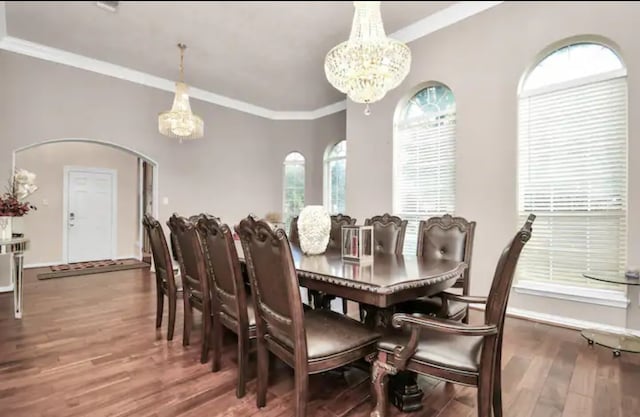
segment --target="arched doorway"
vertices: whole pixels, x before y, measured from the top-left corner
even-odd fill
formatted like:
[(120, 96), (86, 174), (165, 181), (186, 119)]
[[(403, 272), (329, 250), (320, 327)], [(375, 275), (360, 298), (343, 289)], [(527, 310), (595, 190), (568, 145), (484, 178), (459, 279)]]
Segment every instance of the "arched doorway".
[[(141, 224), (142, 216), (146, 213), (158, 216), (158, 162), (142, 152), (108, 141), (85, 138), (60, 138), (35, 143), (15, 149), (12, 156), (13, 169), (36, 167), (44, 177), (36, 181), (41, 183), (54, 181), (54, 185), (39, 194), (34, 194), (36, 204), (42, 205), (44, 210), (39, 210), (37, 218), (25, 218), (24, 222), (31, 222), (29, 229), (35, 227), (39, 232), (46, 227), (45, 237), (39, 237), (41, 251), (32, 251), (31, 259), (26, 258), (27, 266), (45, 266), (68, 263), (78, 259), (77, 247), (82, 248), (82, 244), (78, 245), (77, 229), (70, 229), (73, 224), (74, 214), (66, 204), (74, 199), (68, 197), (73, 194), (74, 188), (67, 185), (70, 172), (79, 170), (105, 174), (118, 171), (109, 168), (107, 160), (111, 160), (116, 155), (128, 164), (124, 175), (115, 175), (113, 181), (121, 186), (114, 192), (113, 205), (112, 244), (114, 257), (144, 259), (144, 254), (148, 252), (148, 243)], [(25, 163), (31, 167), (19, 166)], [(103, 155), (112, 155), (103, 159)], [(51, 248), (44, 249), (45, 244)]]

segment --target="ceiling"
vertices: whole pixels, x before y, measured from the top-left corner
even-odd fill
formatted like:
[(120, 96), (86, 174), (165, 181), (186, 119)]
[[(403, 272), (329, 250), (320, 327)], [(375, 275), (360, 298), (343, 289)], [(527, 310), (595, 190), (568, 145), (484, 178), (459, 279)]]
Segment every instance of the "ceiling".
[[(172, 80), (177, 79), (179, 55), (176, 45), (180, 41), (188, 45), (185, 60), (185, 80), (192, 86), (255, 105), (278, 111), (309, 111), (336, 103), (345, 98), (327, 82), (324, 73), (324, 57), (331, 48), (348, 38), (353, 16), (352, 1), (301, 1), (155, 2), (121, 1), (115, 14), (98, 7), (92, 2), (30, 2), (12, 1), (5, 3), (8, 35), (104, 61)], [(448, 7), (457, 2), (435, 1), (382, 1), (382, 16), (388, 35)]]

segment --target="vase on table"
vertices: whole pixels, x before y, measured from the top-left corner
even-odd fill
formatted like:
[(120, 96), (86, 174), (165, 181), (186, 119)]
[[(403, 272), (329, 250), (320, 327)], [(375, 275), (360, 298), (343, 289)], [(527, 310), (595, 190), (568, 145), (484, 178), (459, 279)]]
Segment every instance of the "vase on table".
[(307, 206), (301, 212), (298, 219), (298, 228), (300, 244), (300, 248), (306, 255), (315, 255), (324, 253), (328, 244), (331, 226), (331, 219), (326, 209), (322, 206)]
[(13, 239), (12, 238), (12, 216), (0, 216), (0, 240), (4, 241)]

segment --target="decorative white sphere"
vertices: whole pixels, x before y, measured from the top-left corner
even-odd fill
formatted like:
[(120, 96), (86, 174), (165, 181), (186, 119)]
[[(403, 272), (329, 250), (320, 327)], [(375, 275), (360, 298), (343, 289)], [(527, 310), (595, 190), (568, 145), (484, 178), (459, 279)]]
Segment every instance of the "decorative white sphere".
[(320, 254), (324, 253), (328, 244), (331, 226), (331, 219), (329, 214), (323, 206), (306, 206), (301, 212), (298, 219), (298, 228), (300, 244), (300, 248), (305, 254), (312, 255)]

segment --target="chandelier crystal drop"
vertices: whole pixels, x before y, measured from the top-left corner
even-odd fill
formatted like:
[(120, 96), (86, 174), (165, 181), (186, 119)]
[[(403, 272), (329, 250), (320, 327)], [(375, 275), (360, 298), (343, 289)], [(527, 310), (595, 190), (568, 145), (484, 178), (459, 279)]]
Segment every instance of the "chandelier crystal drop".
[(200, 117), (192, 113), (189, 101), (188, 86), (184, 82), (184, 52), (186, 48), (185, 44), (179, 43), (178, 47), (180, 50), (180, 80), (176, 84), (176, 91), (172, 107), (170, 111), (160, 113), (158, 117), (158, 124), (159, 132), (166, 136), (179, 139), (180, 143), (184, 140), (197, 139), (202, 138), (204, 133), (204, 123)]
[(383, 25), (380, 8), (380, 1), (354, 1), (355, 12), (349, 39), (330, 50), (325, 59), (325, 74), (331, 85), (348, 96), (353, 102), (366, 104), (365, 114), (370, 114), (368, 104), (381, 100), (387, 92), (396, 87), (402, 82), (409, 72), (411, 63), (411, 53), (409, 48), (401, 42), (387, 38)]

